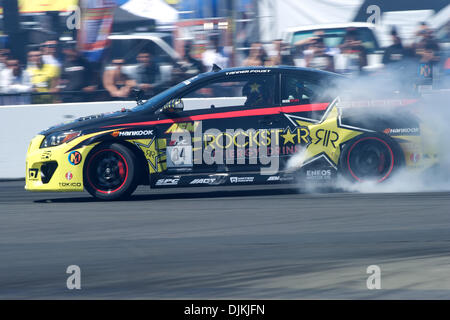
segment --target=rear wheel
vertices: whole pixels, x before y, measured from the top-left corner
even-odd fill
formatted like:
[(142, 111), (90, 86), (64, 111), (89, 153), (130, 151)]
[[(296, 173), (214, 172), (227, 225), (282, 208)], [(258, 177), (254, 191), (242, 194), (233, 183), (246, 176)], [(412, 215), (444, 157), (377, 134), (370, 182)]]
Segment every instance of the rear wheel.
[(361, 135), (352, 140), (343, 148), (340, 161), (340, 171), (343, 175), (351, 180), (360, 182), (369, 180), (371, 181), (382, 182), (389, 178), (404, 163), (401, 149), (396, 142), (389, 137), (381, 134), (372, 133)]
[(92, 195), (97, 198), (105, 200), (114, 200), (128, 197), (137, 188), (136, 177), (137, 170), (136, 165), (137, 161), (135, 155), (127, 148), (121, 144), (113, 143), (102, 145), (92, 151), (88, 157), (84, 169), (84, 184), (87, 191)]

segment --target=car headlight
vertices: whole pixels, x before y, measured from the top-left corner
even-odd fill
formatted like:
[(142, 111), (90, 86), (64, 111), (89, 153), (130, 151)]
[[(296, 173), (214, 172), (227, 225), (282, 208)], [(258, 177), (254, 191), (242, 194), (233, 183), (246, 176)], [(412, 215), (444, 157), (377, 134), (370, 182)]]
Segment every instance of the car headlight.
[(51, 134), (45, 137), (45, 138), (42, 142), (40, 148), (45, 148), (50, 147), (57, 146), (63, 143), (66, 143), (74, 139), (80, 135), (82, 133), (79, 131), (71, 131), (67, 132), (59, 132)]

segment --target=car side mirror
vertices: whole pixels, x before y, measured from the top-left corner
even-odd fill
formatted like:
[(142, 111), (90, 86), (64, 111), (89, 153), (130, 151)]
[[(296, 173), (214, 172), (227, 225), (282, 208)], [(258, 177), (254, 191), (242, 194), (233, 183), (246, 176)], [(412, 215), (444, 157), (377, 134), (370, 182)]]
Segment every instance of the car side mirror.
[(179, 113), (183, 111), (184, 107), (183, 101), (180, 99), (173, 99), (168, 102), (162, 107), (161, 112), (167, 114), (174, 114)]
[(143, 100), (145, 96), (145, 94), (143, 90), (138, 88), (134, 88), (133, 87), (132, 92), (138, 105), (142, 105), (143, 104)]

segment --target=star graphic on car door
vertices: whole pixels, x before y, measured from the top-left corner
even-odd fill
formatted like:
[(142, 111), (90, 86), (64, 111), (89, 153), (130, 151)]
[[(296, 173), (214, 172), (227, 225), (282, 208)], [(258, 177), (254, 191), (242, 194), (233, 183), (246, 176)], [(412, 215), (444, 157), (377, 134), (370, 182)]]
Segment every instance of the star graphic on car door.
[(284, 114), (295, 127), (307, 127), (309, 131), (310, 142), (306, 146), (305, 158), (303, 160), (303, 164), (309, 163), (320, 157), (325, 157), (327, 161), (335, 167), (338, 165), (339, 160), (342, 148), (346, 142), (365, 132), (373, 132), (371, 130), (345, 125), (341, 123), (341, 112), (339, 106), (338, 108), (339, 99), (337, 98), (329, 105), (321, 120), (317, 120), (288, 114)]

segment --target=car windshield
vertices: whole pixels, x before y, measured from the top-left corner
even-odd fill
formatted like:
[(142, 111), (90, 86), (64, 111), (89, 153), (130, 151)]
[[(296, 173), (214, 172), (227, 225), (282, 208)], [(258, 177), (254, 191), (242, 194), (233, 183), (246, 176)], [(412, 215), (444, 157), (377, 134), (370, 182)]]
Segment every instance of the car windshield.
[(133, 108), (132, 111), (137, 111), (148, 110), (163, 103), (171, 96), (176, 92), (183, 88), (184, 88), (189, 85), (195, 80), (199, 77), (195, 76), (191, 78), (183, 81), (176, 85), (156, 95), (144, 102), (144, 103)]

